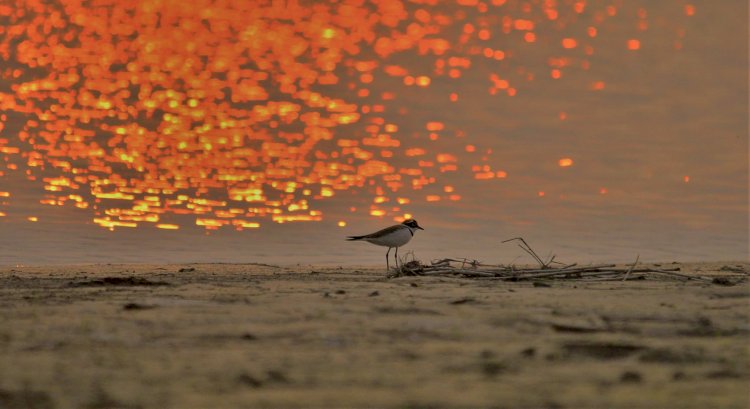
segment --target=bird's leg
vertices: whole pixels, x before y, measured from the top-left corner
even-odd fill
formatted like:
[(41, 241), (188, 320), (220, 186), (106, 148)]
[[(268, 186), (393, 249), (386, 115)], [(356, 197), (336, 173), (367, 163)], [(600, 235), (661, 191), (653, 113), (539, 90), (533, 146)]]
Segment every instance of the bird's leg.
[(396, 247), (396, 249), (395, 253), (394, 258), (396, 265), (396, 269), (399, 270), (398, 252), (398, 247)]
[(387, 271), (389, 271), (389, 254), (391, 247), (389, 247), (387, 252), (386, 255)]

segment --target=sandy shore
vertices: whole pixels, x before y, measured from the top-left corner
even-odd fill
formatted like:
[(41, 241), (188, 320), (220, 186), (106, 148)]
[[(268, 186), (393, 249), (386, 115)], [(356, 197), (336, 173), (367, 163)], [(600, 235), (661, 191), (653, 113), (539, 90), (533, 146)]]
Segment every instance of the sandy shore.
[(745, 278), (734, 287), (673, 280), (618, 282), (554, 281), (549, 288), (531, 283), (432, 277), (385, 278), (382, 268), (326, 268), (220, 264), (198, 265), (85, 265), (81, 266), (0, 268), (0, 408), (160, 408), (335, 407), (436, 408), (450, 407), (639, 408), (747, 408), (750, 404), (750, 285), (747, 280), (750, 263), (682, 264), (682, 273)]

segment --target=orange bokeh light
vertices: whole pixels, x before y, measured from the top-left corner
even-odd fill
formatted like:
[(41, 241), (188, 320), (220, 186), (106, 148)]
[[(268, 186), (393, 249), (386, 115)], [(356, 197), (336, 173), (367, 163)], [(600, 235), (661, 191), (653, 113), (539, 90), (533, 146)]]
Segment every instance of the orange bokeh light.
[(632, 51), (638, 50), (641, 48), (641, 44), (639, 40), (635, 39), (629, 39), (627, 42), (627, 48), (630, 50), (634, 50)]
[(577, 42), (575, 39), (571, 38), (565, 38), (562, 40), (562, 44), (563, 48), (570, 49), (574, 48), (577, 46)]
[[(477, 102), (460, 91), (466, 81), (478, 81), (491, 96), (513, 97), (536, 77), (519, 62), (520, 50), (542, 44), (559, 44), (573, 51), (543, 58), (555, 80), (588, 64), (573, 54), (594, 54), (593, 46), (562, 32), (603, 36), (608, 31), (596, 29), (603, 22), (584, 20), (577, 14), (616, 15), (618, 8), (579, 0), (573, 2), (498, 0), (459, 0), (453, 4), (388, 0), (365, 6), (354, 3), (275, 2), (247, 4), (206, 0), (195, 7), (172, 1), (136, 3), (105, 0), (89, 4), (18, 2), (13, 6), (1, 6), (0, 75), (6, 85), (1, 92), (0, 182), (12, 171), (39, 185), (38, 202), (50, 206), (71, 206), (90, 213), (92, 222), (109, 229), (148, 224), (161, 230), (177, 230), (189, 223), (206, 228), (256, 229), (266, 220), (280, 223), (323, 220), (318, 204), (349, 190), (370, 192), (365, 203), (351, 208), (377, 217), (398, 215), (402, 209), (367, 207), (371, 203), (460, 200), (459, 194), (433, 195), (413, 192), (438, 186), (444, 173), (466, 171), (466, 177), (482, 180), (505, 178), (508, 174), (486, 166), (485, 148), (461, 140), (455, 152), (441, 145), (466, 135), (447, 114), (420, 119), (416, 132), (402, 93), (411, 92), (458, 106)], [(20, 195), (3, 183), (0, 206)], [(10, 115), (20, 130), (6, 137)], [(640, 49), (640, 40), (630, 39), (627, 49)], [(594, 81), (589, 89), (604, 90), (604, 81)], [(683, 13), (693, 16), (696, 7), (687, 3)], [(645, 21), (646, 11), (638, 11), (638, 18)], [(407, 66), (409, 58), (421, 63)]]

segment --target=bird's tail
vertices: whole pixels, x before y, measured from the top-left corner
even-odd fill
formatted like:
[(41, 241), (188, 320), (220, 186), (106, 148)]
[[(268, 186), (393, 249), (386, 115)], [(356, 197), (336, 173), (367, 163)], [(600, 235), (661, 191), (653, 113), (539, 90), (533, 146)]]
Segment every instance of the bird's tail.
[(354, 241), (363, 239), (366, 236), (348, 236), (347, 239), (349, 241)]

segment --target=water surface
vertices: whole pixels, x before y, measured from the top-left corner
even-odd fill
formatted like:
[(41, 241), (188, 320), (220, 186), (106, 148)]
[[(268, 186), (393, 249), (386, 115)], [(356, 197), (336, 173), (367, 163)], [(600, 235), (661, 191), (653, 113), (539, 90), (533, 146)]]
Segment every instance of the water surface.
[(293, 6), (283, 10), (274, 4), (246, 8), (210, 2), (188, 9), (171, 3), (80, 8), (64, 1), (45, 9), (0, 10), (3, 69), (0, 81), (0, 264), (107, 262), (236, 262), (365, 264), (382, 263), (385, 251), (367, 244), (344, 242), (345, 235), (369, 233), (413, 215), (426, 228), (407, 246), (418, 258), (463, 257), (501, 263), (530, 261), (519, 248), (501, 241), (522, 235), (543, 255), (554, 254), (562, 261), (668, 261), (748, 259), (748, 38), (746, 1), (669, 1), (529, 3), (509, 1), (430, 5), (390, 2), (390, 6)]

